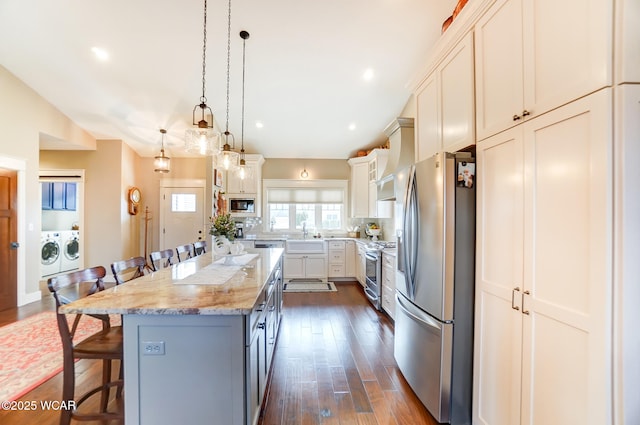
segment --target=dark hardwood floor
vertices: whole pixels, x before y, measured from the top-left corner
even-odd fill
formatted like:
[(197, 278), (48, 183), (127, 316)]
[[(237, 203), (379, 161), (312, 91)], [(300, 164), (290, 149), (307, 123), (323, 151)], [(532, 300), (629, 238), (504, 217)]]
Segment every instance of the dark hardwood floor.
[[(272, 374), (260, 425), (356, 424), (379, 425), (436, 425), (437, 423), (421, 404), (400, 373), (393, 357), (393, 322), (383, 313), (376, 312), (367, 301), (358, 283), (338, 283), (338, 293), (286, 293), (284, 315), (273, 361)], [(53, 425), (58, 423), (59, 415), (56, 411), (38, 409), (34, 411), (10, 412), (0, 410), (0, 423), (4, 425)], [(54, 305), (48, 296), (43, 301), (16, 309), (0, 312), (0, 326), (16, 321), (45, 310), (53, 310)], [(62, 376), (58, 374), (20, 399), (24, 401), (60, 400)], [(77, 364), (77, 386), (86, 388), (98, 380), (101, 372), (100, 363), (81, 359)]]
[(433, 425), (437, 423), (421, 404), (399, 372), (393, 356), (393, 323), (385, 314), (375, 311), (366, 299), (359, 283), (338, 283), (338, 293), (286, 293), (284, 314), (274, 359), (270, 387), (261, 421), (262, 425), (326, 424)]

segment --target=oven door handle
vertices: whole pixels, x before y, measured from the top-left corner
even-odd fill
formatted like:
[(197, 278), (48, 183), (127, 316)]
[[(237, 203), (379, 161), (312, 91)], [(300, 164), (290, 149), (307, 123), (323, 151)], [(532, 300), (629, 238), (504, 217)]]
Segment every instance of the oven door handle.
[(377, 301), (378, 299), (378, 297), (368, 286), (364, 288), (364, 290), (366, 294), (372, 301)]

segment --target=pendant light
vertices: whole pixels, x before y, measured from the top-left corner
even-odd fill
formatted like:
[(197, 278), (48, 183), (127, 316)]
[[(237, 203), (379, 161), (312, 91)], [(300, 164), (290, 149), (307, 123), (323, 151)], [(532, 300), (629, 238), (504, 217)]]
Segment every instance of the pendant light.
[(203, 48), (202, 61), (202, 94), (200, 98), (200, 103), (194, 107), (192, 115), (192, 124), (198, 127), (187, 129), (185, 135), (185, 148), (187, 152), (203, 155), (215, 155), (218, 151), (218, 142), (220, 134), (213, 129), (214, 125), (214, 117), (211, 108), (206, 104), (207, 100), (205, 95), (206, 75), (206, 52), (207, 30), (207, 0), (204, 0)]
[[(222, 168), (228, 170), (237, 167), (239, 154), (233, 150), (235, 147), (235, 138), (229, 131), (229, 110), (230, 76), (230, 48), (231, 40), (230, 42), (231, 20), (231, 0), (228, 1), (228, 23), (227, 64), (226, 99), (226, 122), (224, 136), (224, 144), (221, 148), (218, 155), (218, 164), (221, 164)], [(229, 144), (229, 137), (231, 136), (232, 145)]]
[(238, 173), (238, 177), (242, 180), (250, 178), (250, 168), (246, 167), (244, 144), (244, 134), (245, 102), (245, 80), (246, 58), (246, 40), (251, 36), (248, 32), (244, 30), (240, 32), (240, 36), (243, 40), (242, 75), (242, 99), (241, 103), (242, 107), (241, 112), (241, 146)]
[(161, 137), (161, 148), (160, 155), (155, 157), (154, 162), (154, 171), (160, 173), (168, 173), (170, 170), (170, 157), (165, 156), (164, 147), (164, 136), (166, 133), (166, 129), (160, 129)]

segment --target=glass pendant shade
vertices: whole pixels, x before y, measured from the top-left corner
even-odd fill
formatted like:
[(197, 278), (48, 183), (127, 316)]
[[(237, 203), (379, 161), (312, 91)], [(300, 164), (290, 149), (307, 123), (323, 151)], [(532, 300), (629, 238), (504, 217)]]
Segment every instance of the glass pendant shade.
[(207, 45), (206, 41), (207, 29), (207, 0), (204, 0), (204, 11), (202, 67), (202, 93), (199, 104), (195, 105), (192, 115), (192, 124), (197, 127), (185, 130), (185, 149), (188, 153), (210, 156), (215, 155), (219, 152), (218, 143), (220, 133), (213, 129), (215, 123), (213, 113), (211, 109), (207, 104), (207, 99), (205, 95), (206, 73), (206, 57)]
[(165, 156), (164, 145), (164, 136), (166, 132), (165, 128), (160, 130), (161, 136), (161, 148), (160, 155), (154, 158), (154, 171), (160, 173), (168, 173), (170, 170), (170, 157)]
[(190, 153), (209, 156), (216, 155), (219, 151), (218, 145), (219, 133), (211, 128), (192, 128), (185, 131), (185, 150)]
[(252, 168), (247, 166), (246, 163), (245, 159), (241, 157), (239, 164), (236, 171), (236, 175), (239, 179), (243, 180), (247, 180), (252, 178)]
[(162, 149), (160, 155), (155, 157), (154, 162), (154, 170), (155, 172), (164, 173), (168, 173), (170, 170), (170, 158), (164, 155), (164, 149)]
[(238, 166), (239, 154), (231, 149), (230, 145), (225, 144), (219, 154), (217, 155), (218, 159), (218, 164), (223, 168), (228, 171), (229, 170), (234, 169)]

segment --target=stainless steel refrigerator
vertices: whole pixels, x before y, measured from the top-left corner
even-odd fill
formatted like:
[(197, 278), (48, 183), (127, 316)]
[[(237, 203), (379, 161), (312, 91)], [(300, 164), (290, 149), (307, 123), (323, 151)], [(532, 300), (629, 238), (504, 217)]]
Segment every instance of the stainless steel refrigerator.
[(470, 153), (440, 153), (399, 172), (395, 176), (396, 200), (397, 268), (405, 277), (396, 281), (397, 289), (394, 354), (401, 372), (423, 404), (439, 422), (455, 424), (471, 424), (473, 341), (475, 207), (475, 162)]

